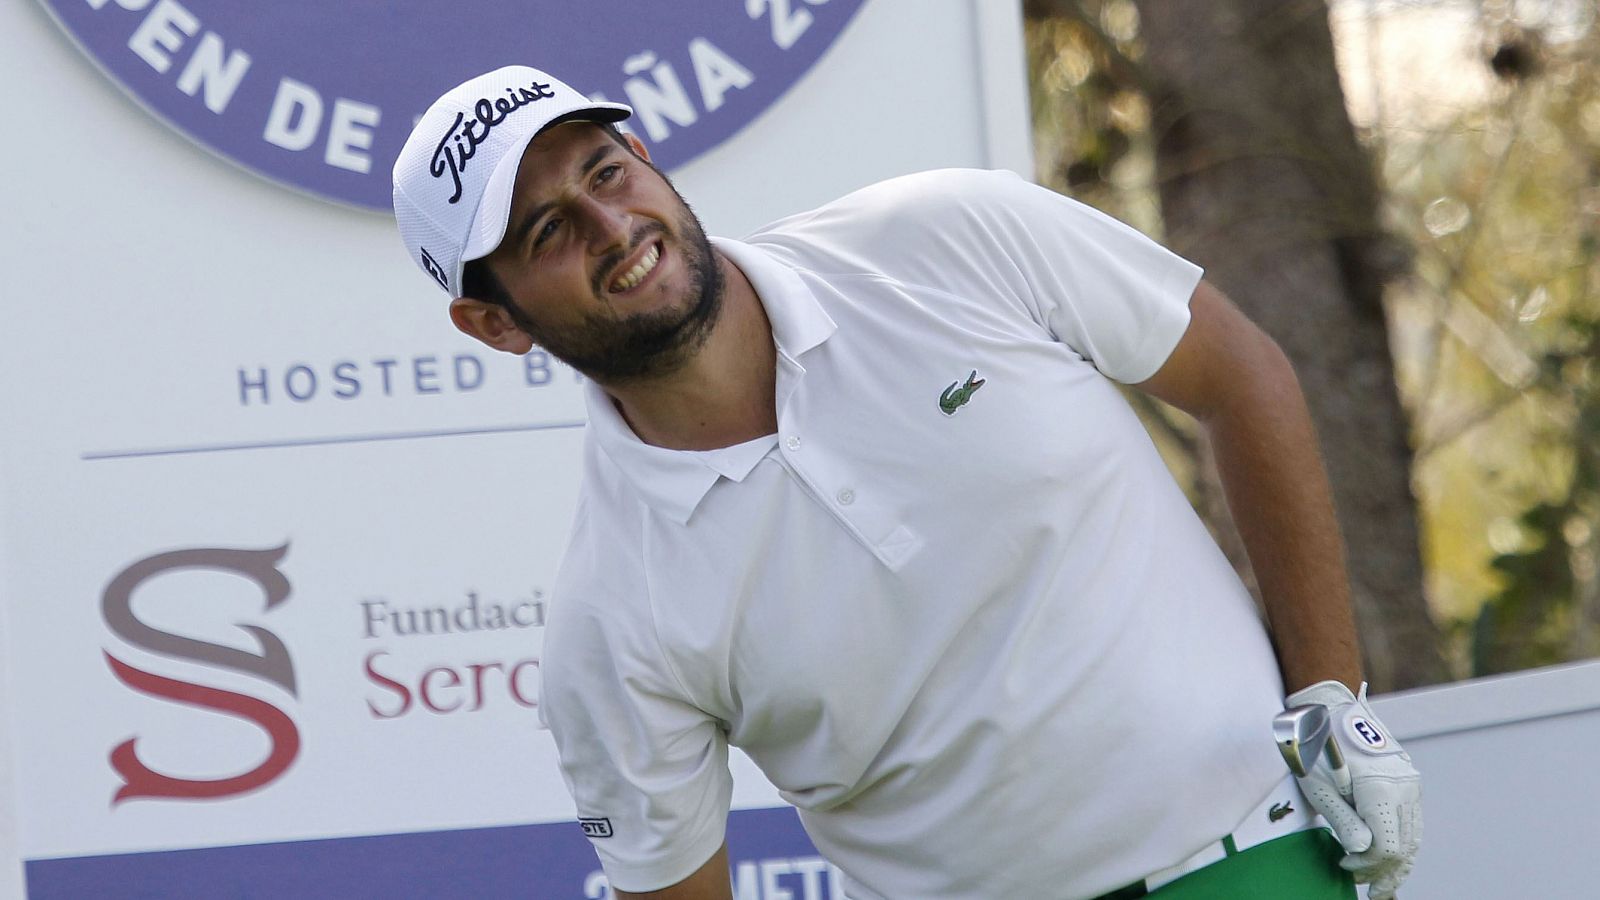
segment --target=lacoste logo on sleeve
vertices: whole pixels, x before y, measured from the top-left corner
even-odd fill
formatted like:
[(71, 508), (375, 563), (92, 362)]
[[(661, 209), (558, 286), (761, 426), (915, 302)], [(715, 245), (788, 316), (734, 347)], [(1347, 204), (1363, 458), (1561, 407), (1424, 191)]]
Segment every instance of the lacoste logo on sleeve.
[(1273, 804), (1270, 808), (1268, 812), (1269, 821), (1275, 823), (1286, 817), (1294, 812), (1292, 804), (1287, 802)]
[(986, 383), (986, 379), (979, 379), (975, 368), (969, 375), (965, 383), (953, 382), (942, 393), (939, 402), (940, 409), (947, 416), (951, 416), (962, 406), (966, 405), (970, 400), (973, 394)]
[(614, 832), (609, 818), (579, 817), (578, 821), (585, 835), (592, 839), (612, 837)]

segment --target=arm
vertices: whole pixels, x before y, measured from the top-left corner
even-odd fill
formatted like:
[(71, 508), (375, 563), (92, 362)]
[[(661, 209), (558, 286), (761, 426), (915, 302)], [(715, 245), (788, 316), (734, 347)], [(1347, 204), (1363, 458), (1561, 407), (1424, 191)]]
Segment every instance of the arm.
[(1287, 691), (1291, 692), (1323, 680), (1338, 680), (1355, 689), (1362, 680), (1341, 539), (1310, 416), (1290, 363), (1276, 344), (1209, 283), (1202, 281), (1191, 298), (1189, 327), (1164, 365), (1138, 388), (1196, 417), (1212, 441), (1227, 501), (1258, 579)]
[(1230, 508), (1258, 577), (1290, 704), (1322, 703), (1332, 712), (1349, 767), (1351, 792), (1346, 795), (1323, 760), (1297, 780), (1310, 805), (1327, 818), (1347, 853), (1340, 865), (1369, 886), (1372, 900), (1395, 900), (1397, 886), (1408, 876), (1421, 839), (1420, 778), (1409, 757), (1377, 719), (1365, 699), (1339, 531), (1312, 424), (1296, 378), (1281, 350), (1213, 287), (1202, 281), (1190, 300), (1190, 326), (1160, 370), (1138, 387), (1196, 416), (1211, 439)]
[[(622, 580), (637, 575), (614, 563), (617, 553), (598, 547), (582, 505), (557, 587), (562, 593), (560, 615), (552, 615), (546, 625), (538, 712), (549, 728), (579, 817), (597, 823), (586, 831), (615, 897), (651, 897), (669, 900), (730, 900), (731, 889), (725, 846), (732, 785), (725, 732), (720, 721), (688, 699), (664, 653), (648, 608), (648, 591)], [(610, 563), (619, 573), (615, 579), (599, 577), (599, 567)]]
[(726, 843), (724, 843), (710, 859), (686, 879), (668, 887), (644, 893), (637, 893), (614, 890), (613, 895), (620, 900), (632, 900), (636, 898), (643, 900), (732, 900), (732, 893)]

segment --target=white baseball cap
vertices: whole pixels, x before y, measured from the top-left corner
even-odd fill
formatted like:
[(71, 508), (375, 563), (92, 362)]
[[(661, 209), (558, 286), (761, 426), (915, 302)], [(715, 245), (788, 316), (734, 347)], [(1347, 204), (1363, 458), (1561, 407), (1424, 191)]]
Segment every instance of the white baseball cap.
[(414, 262), (453, 298), (461, 296), (463, 264), (490, 254), (504, 238), (518, 166), (528, 144), (544, 127), (574, 119), (616, 123), (632, 115), (632, 108), (618, 103), (596, 102), (544, 72), (526, 66), (509, 66), (472, 78), (441, 96), (421, 117), (405, 143), (393, 168), (393, 202), (400, 233)]

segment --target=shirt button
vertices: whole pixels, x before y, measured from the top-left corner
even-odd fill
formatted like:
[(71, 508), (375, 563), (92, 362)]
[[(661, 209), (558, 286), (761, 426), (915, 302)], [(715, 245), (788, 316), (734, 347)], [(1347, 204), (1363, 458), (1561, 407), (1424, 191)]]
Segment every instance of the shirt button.
[(842, 505), (851, 505), (856, 497), (852, 489), (846, 488), (840, 490), (836, 495), (838, 502)]
[(791, 436), (786, 439), (785, 444), (786, 448), (791, 451), (797, 451), (801, 445), (801, 439), (797, 436)]

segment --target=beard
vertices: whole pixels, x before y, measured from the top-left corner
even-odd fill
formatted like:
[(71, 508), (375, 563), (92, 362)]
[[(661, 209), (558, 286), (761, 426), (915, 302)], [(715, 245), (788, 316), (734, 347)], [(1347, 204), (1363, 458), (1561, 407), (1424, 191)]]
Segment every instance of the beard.
[[(535, 322), (514, 304), (508, 306), (517, 325), (532, 337), (540, 347), (594, 381), (606, 386), (660, 377), (681, 369), (704, 345), (720, 313), (724, 281), (721, 267), (697, 217), (674, 188), (681, 210), (676, 221), (679, 243), (689, 278), (686, 302), (651, 311), (619, 316), (612, 308), (588, 313), (577, 323), (558, 325)], [(632, 248), (666, 230), (663, 226), (646, 224), (633, 235)], [(604, 260), (597, 270), (607, 274), (627, 253), (619, 250), (615, 257)], [(604, 285), (597, 279), (593, 287), (598, 295), (605, 296)]]

